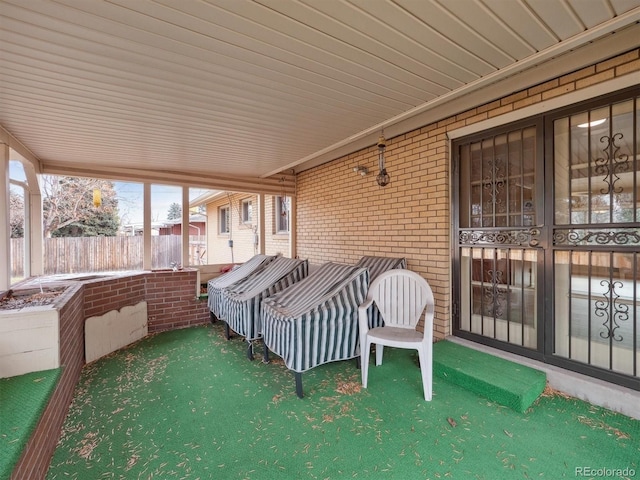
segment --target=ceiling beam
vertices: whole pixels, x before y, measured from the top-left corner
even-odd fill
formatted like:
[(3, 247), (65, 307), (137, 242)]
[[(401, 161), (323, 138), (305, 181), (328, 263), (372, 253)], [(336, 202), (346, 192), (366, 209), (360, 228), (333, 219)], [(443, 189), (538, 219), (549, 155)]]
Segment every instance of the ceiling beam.
[(172, 185), (247, 193), (262, 193), (272, 195), (295, 196), (296, 192), (296, 176), (292, 173), (280, 173), (266, 178), (252, 177), (234, 177), (203, 173), (185, 172), (118, 167), (103, 167), (96, 165), (43, 162), (41, 173), (51, 175), (60, 175), (123, 181)]

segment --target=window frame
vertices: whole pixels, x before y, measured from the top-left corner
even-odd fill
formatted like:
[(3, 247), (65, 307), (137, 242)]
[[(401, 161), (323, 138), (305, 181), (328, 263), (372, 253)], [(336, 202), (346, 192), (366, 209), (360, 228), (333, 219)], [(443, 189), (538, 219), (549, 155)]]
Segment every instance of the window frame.
[(225, 205), (218, 208), (218, 235), (230, 235), (231, 210), (229, 205)]
[(241, 200), (241, 223), (246, 224), (252, 224), (253, 220), (253, 204), (252, 199), (249, 198)]
[[(276, 234), (286, 235), (290, 234), (290, 201), (287, 196), (274, 196), (274, 229)], [(286, 229), (281, 228), (283, 219), (282, 217), (286, 217)], [(286, 208), (286, 213), (284, 216), (282, 208), (284, 204)]]

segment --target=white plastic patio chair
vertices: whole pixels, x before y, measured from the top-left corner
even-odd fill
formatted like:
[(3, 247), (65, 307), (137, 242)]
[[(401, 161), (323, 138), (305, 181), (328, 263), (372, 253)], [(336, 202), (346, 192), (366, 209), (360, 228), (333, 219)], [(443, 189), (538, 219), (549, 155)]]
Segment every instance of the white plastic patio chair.
[[(368, 370), (371, 343), (376, 345), (376, 365), (382, 364), (384, 346), (418, 350), (425, 400), (430, 401), (432, 397), (432, 347), (434, 308), (434, 300), (432, 291), (427, 281), (414, 272), (408, 270), (394, 269), (380, 274), (370, 285), (366, 301), (359, 306), (359, 321), (361, 356), (362, 387), (367, 388)], [(372, 303), (376, 304), (384, 320), (384, 326), (369, 329), (367, 310)], [(424, 311), (424, 333), (415, 329), (422, 315)]]

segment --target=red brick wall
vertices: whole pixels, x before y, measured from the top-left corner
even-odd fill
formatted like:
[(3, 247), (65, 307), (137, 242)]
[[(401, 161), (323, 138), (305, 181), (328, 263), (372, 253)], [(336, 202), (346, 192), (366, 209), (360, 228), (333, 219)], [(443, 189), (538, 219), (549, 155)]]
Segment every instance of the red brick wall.
[(60, 362), (63, 367), (59, 382), (11, 476), (12, 480), (35, 480), (45, 478), (53, 454), (85, 360), (84, 351), (84, 320), (89, 317), (102, 315), (112, 310), (136, 304), (143, 300), (147, 301), (149, 333), (204, 324), (209, 321), (207, 302), (196, 298), (196, 270), (187, 269), (179, 272), (170, 271), (148, 272), (132, 275), (88, 282), (72, 286), (58, 299), (60, 334)]
[(206, 300), (196, 300), (196, 285), (197, 271), (188, 269), (179, 272), (167, 271), (154, 272), (146, 274), (145, 300), (147, 301), (148, 323), (149, 333), (182, 328), (208, 323), (209, 313)]
[(87, 282), (84, 288), (84, 319), (94, 316), (99, 316), (113, 310), (119, 310), (125, 306), (135, 305), (141, 301), (145, 300), (146, 280), (148, 273), (141, 273), (135, 275), (95, 281)]

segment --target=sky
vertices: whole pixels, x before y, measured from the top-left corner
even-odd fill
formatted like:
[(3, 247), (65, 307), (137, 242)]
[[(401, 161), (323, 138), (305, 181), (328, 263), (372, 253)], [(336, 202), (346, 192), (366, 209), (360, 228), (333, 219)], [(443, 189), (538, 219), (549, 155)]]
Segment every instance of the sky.
[[(143, 183), (122, 182), (114, 181), (114, 186), (118, 196), (119, 214), (121, 221), (123, 225), (143, 223)], [(182, 192), (181, 187), (176, 186), (152, 184), (151, 192), (152, 214), (152, 222), (161, 222), (166, 221), (170, 205), (174, 203), (182, 204)], [(26, 179), (22, 165), (19, 161), (10, 161), (10, 178), (14, 180), (25, 181)], [(193, 199), (205, 193), (207, 189), (191, 188), (189, 192), (189, 198)]]
[[(122, 224), (143, 224), (143, 184), (139, 183), (119, 182), (114, 182), (115, 189), (118, 195), (119, 211)], [(171, 204), (175, 203), (182, 204), (182, 191), (181, 187), (175, 186), (154, 184), (151, 188), (152, 222), (162, 222), (166, 220)], [(207, 191), (206, 189), (201, 189), (191, 188), (189, 191), (189, 198), (193, 199)]]

